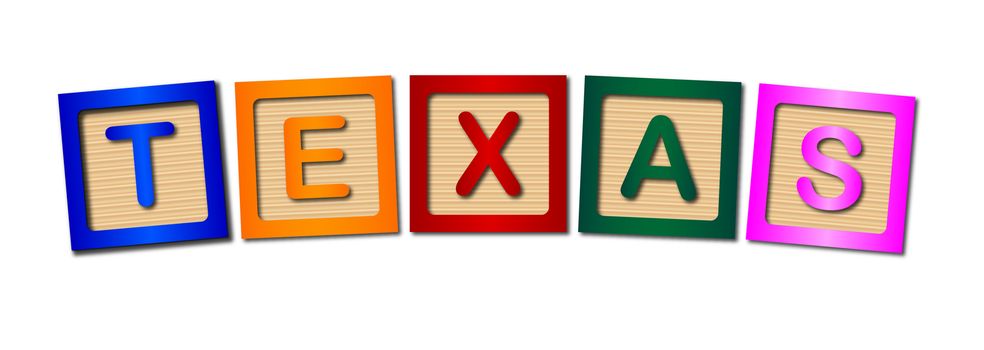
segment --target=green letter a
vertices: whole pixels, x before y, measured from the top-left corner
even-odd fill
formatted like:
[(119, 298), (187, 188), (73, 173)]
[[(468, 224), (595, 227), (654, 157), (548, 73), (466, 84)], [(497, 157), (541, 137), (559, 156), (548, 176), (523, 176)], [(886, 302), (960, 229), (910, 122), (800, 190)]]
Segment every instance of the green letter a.
[[(623, 182), (621, 189), (622, 195), (627, 198), (633, 198), (637, 195), (644, 179), (671, 179), (675, 181), (682, 198), (687, 201), (693, 201), (696, 197), (696, 189), (673, 123), (666, 115), (657, 115), (651, 119)], [(652, 155), (662, 137), (670, 165), (666, 166), (651, 166)]]

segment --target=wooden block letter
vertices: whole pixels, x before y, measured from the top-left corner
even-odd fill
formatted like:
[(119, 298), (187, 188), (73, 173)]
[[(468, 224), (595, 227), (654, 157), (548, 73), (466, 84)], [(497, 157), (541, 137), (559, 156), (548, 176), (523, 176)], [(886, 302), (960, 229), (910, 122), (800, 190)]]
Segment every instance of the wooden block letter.
[(214, 82), (192, 83), (67, 94), (60, 95), (66, 175), (68, 185), (72, 246), (75, 250), (224, 237), (228, 237)]
[(762, 84), (760, 88), (750, 199), (747, 239), (754, 240), (897, 253), (902, 253), (904, 248), (904, 232), (915, 103), (915, 98), (909, 97), (794, 87)]
[(588, 76), (585, 82), (585, 97), (579, 230), (583, 232), (717, 238), (735, 238), (738, 161), (738, 145), (740, 134), (740, 83), (605, 77)]
[(411, 84), (411, 230), (421, 232), (553, 232), (566, 230), (566, 76), (412, 76)]
[(240, 188), (244, 238), (257, 238), (397, 232), (394, 134), (392, 108), (392, 81), (390, 77), (367, 77), (282, 81), (246, 82), (236, 84), (240, 167)]

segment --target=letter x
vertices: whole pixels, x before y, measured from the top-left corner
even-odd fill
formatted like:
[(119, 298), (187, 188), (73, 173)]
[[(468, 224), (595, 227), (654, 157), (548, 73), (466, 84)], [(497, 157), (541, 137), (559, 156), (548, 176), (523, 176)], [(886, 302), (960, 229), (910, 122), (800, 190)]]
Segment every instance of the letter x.
[(520, 184), (500, 153), (503, 147), (517, 127), (520, 118), (516, 112), (507, 112), (490, 138), (487, 138), (474, 116), (466, 111), (459, 114), (459, 121), (462, 127), (476, 149), (477, 153), (457, 182), (456, 191), (461, 196), (466, 196), (472, 192), (487, 167), (491, 169), (507, 194), (511, 196), (517, 196), (520, 192)]

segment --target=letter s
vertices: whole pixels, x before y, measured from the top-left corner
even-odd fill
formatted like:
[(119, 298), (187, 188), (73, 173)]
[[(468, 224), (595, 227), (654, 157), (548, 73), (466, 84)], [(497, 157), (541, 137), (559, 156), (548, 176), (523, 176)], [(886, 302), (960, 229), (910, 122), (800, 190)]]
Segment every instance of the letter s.
[(861, 154), (863, 146), (858, 136), (853, 132), (845, 128), (836, 126), (822, 126), (809, 131), (802, 141), (801, 150), (804, 159), (809, 165), (818, 170), (839, 178), (844, 184), (844, 191), (839, 195), (832, 198), (823, 197), (817, 193), (811, 180), (806, 177), (799, 178), (796, 185), (799, 194), (806, 204), (816, 209), (828, 211), (837, 211), (846, 209), (855, 204), (860, 197), (863, 187), (863, 181), (857, 170), (848, 164), (824, 155), (819, 150), (820, 143), (827, 139), (836, 139), (842, 143), (851, 157), (856, 157)]

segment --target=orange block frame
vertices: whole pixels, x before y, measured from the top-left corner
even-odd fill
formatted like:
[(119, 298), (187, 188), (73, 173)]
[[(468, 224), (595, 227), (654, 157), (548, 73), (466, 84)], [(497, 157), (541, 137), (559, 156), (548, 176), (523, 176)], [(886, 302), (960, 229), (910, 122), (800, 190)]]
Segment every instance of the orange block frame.
[[(236, 82), (237, 126), (242, 228), (242, 239), (308, 236), (385, 233), (398, 232), (397, 200), (394, 135), (392, 80), (390, 76), (339, 78), (249, 82)], [(290, 98), (348, 96), (369, 95), (373, 98), (376, 124), (375, 129), (378, 181), (378, 210), (375, 215), (367, 216), (266, 220), (260, 217), (257, 159), (255, 106), (258, 100)], [(288, 170), (287, 181), (296, 180), (288, 188), (301, 189), (302, 195), (290, 195), (291, 199), (302, 200), (323, 192), (324, 187), (299, 184), (297, 172), (303, 169)], [(300, 145), (300, 131), (320, 127), (287, 122), (284, 126), (286, 136), (296, 132), (296, 137), (287, 136), (286, 143)], [(285, 156), (289, 162), (307, 161), (305, 154), (310, 155), (320, 152), (338, 152), (338, 149), (318, 150), (302, 150), (288, 149)]]

